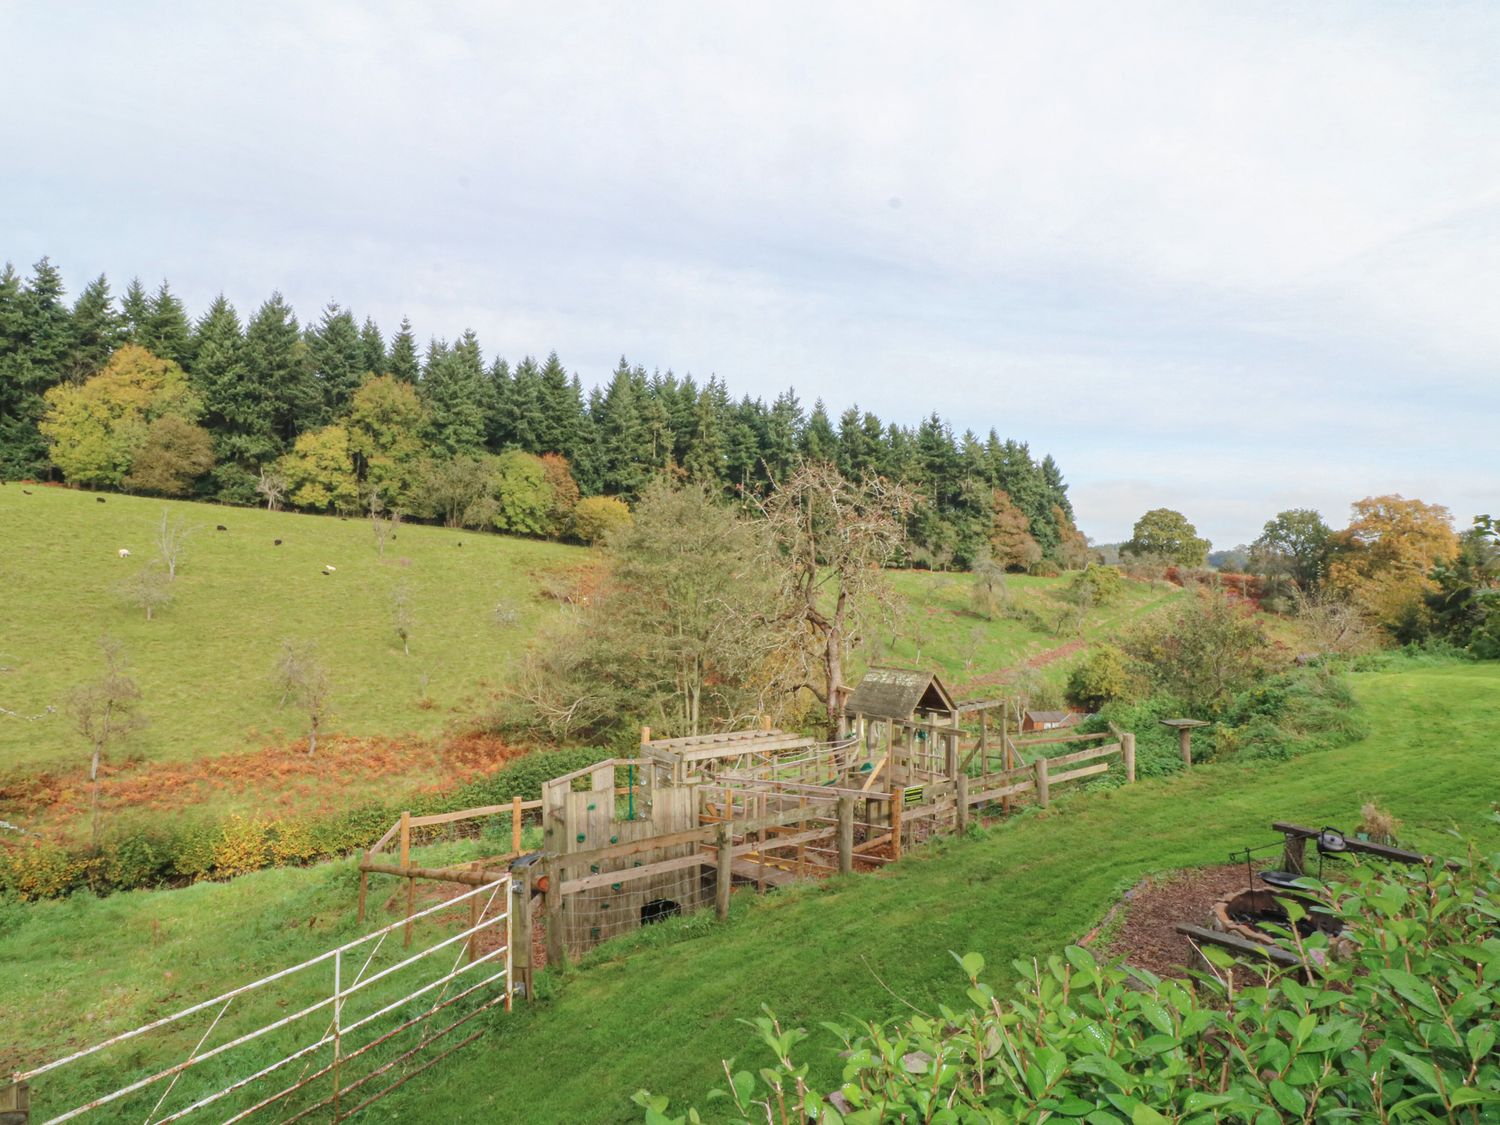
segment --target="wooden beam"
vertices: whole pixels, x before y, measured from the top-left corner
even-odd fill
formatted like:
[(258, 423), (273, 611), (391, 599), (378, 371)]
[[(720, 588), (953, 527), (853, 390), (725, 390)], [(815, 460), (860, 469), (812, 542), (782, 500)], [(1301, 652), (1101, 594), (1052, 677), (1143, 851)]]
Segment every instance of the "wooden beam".
[(1298, 956), (1278, 946), (1267, 945), (1232, 934), (1196, 925), (1180, 923), (1173, 928), (1196, 943), (1215, 945), (1246, 957), (1268, 960), (1286, 967), (1303, 967), (1303, 963)]
[(1048, 779), (1050, 784), (1056, 784), (1104, 773), (1109, 769), (1109, 763), (1098, 763), (1096, 764), (1057, 774), (1049, 774)]
[[(1419, 864), (1429, 862), (1430, 857), (1419, 853), (1349, 837), (1345, 837), (1346, 850), (1406, 863)], [(1282, 822), (1277, 822), (1272, 825), (1273, 829), (1286, 835), (1312, 839), (1320, 835), (1321, 830)]]
[(1121, 752), (1122, 748), (1119, 743), (1111, 743), (1102, 746), (1090, 748), (1055, 757), (1049, 758), (1049, 770), (1072, 764), (1091, 760)]

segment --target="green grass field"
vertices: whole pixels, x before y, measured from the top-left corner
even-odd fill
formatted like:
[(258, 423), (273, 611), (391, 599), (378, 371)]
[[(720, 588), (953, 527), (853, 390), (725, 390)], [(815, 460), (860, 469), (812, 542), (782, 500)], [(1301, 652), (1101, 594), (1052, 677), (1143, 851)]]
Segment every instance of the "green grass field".
[(975, 612), (971, 604), (972, 579), (969, 575), (926, 572), (896, 572), (892, 578), (897, 591), (907, 600), (908, 610), (894, 644), (883, 644), (878, 659), (885, 663), (938, 668), (954, 690), (974, 683), (978, 694), (999, 675), (1028, 661), (1036, 661), (1038, 675), (1042, 683), (1061, 685), (1075, 660), (1079, 642), (1093, 643), (1119, 634), (1125, 628), (1183, 595), (1181, 590), (1166, 585), (1127, 580), (1117, 601), (1090, 611), (1080, 631), (1073, 627), (1067, 604), (1060, 597), (1068, 579), (1011, 575), (1005, 579), (1011, 610), (986, 619)]
[[(975, 838), (934, 844), (883, 872), (755, 898), (738, 892), (730, 922), (720, 927), (708, 914), (672, 921), (603, 947), (580, 970), (543, 976), (542, 1000), (494, 1022), (488, 1035), (370, 1111), (374, 1118), (419, 1121), (638, 1121), (628, 1095), (642, 1086), (705, 1106), (704, 1092), (721, 1080), (720, 1059), (736, 1055), (749, 1067), (768, 1061), (738, 1022), (768, 1004), (786, 1021), (814, 1028), (821, 1019), (891, 1016), (960, 996), (963, 983), (948, 951), (979, 950), (994, 967), (1055, 948), (1087, 931), (1120, 892), (1148, 873), (1226, 860), (1231, 847), (1272, 840), (1271, 820), (1352, 825), (1362, 801), (1374, 797), (1404, 822), (1402, 843), (1429, 849), (1457, 848), (1452, 826), (1497, 847), (1500, 834), (1487, 815), (1500, 778), (1494, 747), (1500, 703), (1500, 664), (1402, 669), (1354, 677), (1372, 732), (1358, 744), (1253, 768), (1224, 763), (1126, 788), (1074, 796), (1045, 813), (1021, 815)], [(347, 863), (268, 872), (217, 885), (10, 906), (0, 910), (0, 995), (18, 999), (0, 1032), (0, 1060), (46, 1058), (352, 937), (353, 872)], [(831, 1051), (811, 1054), (824, 1076), (838, 1065)]]
[[(484, 684), (497, 682), (552, 605), (535, 596), (547, 572), (581, 564), (589, 557), (582, 548), (413, 525), (402, 526), (380, 556), (368, 521), (154, 500), (113, 494), (101, 505), (93, 493), (13, 484), (0, 489), (0, 590), (4, 590), (0, 659), (0, 706), (28, 715), (63, 703), (72, 685), (100, 674), (99, 636), (107, 634), (122, 640), (150, 725), (130, 738), (119, 753), (154, 760), (181, 760), (296, 740), (303, 732), (297, 715), (279, 706), (268, 676), (283, 639), (315, 640), (333, 679), (335, 711), (330, 729), (361, 736), (436, 733), (456, 715), (470, 715)], [(148, 622), (116, 592), (123, 579), (155, 556), (154, 533), (163, 507), (199, 529), (187, 540), (173, 601)], [(62, 712), (35, 722), (0, 721), (0, 771), (83, 763), (86, 754)], [(402, 582), (408, 586), (415, 622), (406, 656), (392, 626), (393, 593)], [(518, 612), (515, 621), (497, 625), (492, 611), (503, 601)]]
[[(64, 711), (71, 688), (101, 673), (100, 636), (118, 637), (143, 697), (139, 709), (148, 724), (110, 749), (102, 805), (107, 829), (188, 808), (212, 814), (285, 815), (446, 785), (489, 767), (505, 747), (486, 745), (459, 762), (440, 745), (415, 743), (472, 721), (558, 604), (540, 591), (569, 588), (594, 557), (583, 548), (417, 525), (403, 526), (381, 555), (368, 521), (182, 503), (37, 486), (0, 487), (0, 588), (5, 590), (0, 649), (0, 706), (36, 721), (0, 716), (0, 818), (72, 841), (87, 835), (86, 746)], [(1010, 578), (1011, 613), (984, 620), (969, 608), (969, 576), (917, 572), (892, 575), (908, 606), (896, 638), (883, 637), (876, 660), (940, 668), (955, 689), (994, 694), (999, 675), (1033, 659), (1041, 681), (1059, 685), (1084, 642), (1108, 636), (1181, 592), (1129, 582), (1120, 601), (1091, 614), (1082, 631), (1060, 626), (1064, 579)], [(315, 641), (332, 678), (334, 713), (325, 731), (370, 741), (343, 745), (328, 742), (316, 762), (299, 756), (307, 723), (294, 707), (283, 708), (269, 673), (284, 640)], [(124, 580), (152, 562), (162, 510), (195, 528), (183, 553), (173, 601), (149, 620), (119, 592)], [(415, 622), (407, 656), (394, 629), (395, 591), (406, 589)]]

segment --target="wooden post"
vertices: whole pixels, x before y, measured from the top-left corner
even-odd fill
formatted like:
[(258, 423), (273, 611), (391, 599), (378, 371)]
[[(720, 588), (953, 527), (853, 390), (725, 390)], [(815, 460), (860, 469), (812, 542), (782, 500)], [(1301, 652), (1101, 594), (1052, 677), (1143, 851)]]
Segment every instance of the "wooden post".
[(981, 763), (980, 773), (984, 774), (990, 772), (987, 748), (987, 711), (980, 710), (979, 751), (978, 756)]
[(839, 871), (843, 875), (852, 874), (853, 868), (854, 797), (845, 795), (837, 798), (837, 844)]
[(718, 919), (722, 921), (728, 919), (732, 881), (733, 839), (731, 823), (722, 823), (717, 831), (716, 912)]
[[(767, 829), (763, 824), (758, 833), (758, 847), (757, 852), (759, 863), (757, 893), (764, 895), (766, 891), (767, 868), (766, 857), (766, 849)], [(767, 795), (761, 794), (756, 803), (756, 814), (759, 819), (764, 820), (767, 814)]]
[(531, 900), (533, 893), (533, 869), (530, 864), (523, 868), (520, 878), (512, 881), (510, 908), (512, 912), (511, 932), (512, 950), (512, 973), (519, 971), (528, 1003), (533, 999), (532, 974), (532, 928)]
[(518, 795), (514, 795), (512, 806), (512, 854), (519, 856), (522, 850), (522, 798)]
[(546, 915), (546, 948), (548, 967), (561, 969), (566, 966), (567, 958), (563, 912), (562, 869), (555, 857), (547, 859), (544, 869), (546, 888), (544, 892), (544, 907)]
[[(411, 816), (409, 811), (403, 811), (400, 820), (400, 841), (399, 854), (400, 866), (404, 871), (410, 867), (410, 822)], [(415, 879), (408, 875), (406, 915), (408, 919), (404, 928), (403, 945), (410, 947), (412, 935), (412, 924), (409, 917), (415, 912)]]
[(904, 789), (898, 786), (891, 791), (891, 854), (893, 860), (900, 860), (902, 852), (902, 818), (904, 799)]
[(27, 1125), (30, 1119), (29, 1108), (29, 1084), (24, 1080), (0, 1086), (0, 1125)]
[(1192, 766), (1191, 735), (1191, 729), (1183, 726), (1179, 731), (1179, 746), (1184, 768), (1189, 770)]
[(959, 771), (959, 745), (961, 730), (959, 714), (955, 711), (952, 716), (951, 732), (947, 737), (945, 768), (949, 779), (956, 779)]
[(959, 772), (956, 781), (957, 788), (956, 801), (956, 830), (961, 834), (967, 831), (969, 824), (969, 778), (967, 773)]
[[(799, 879), (805, 876), (805, 843), (797, 844), (796, 873)], [(798, 821), (798, 828), (799, 834), (807, 829), (806, 821), (807, 797), (799, 797), (799, 811), (803, 814)]]
[(366, 906), (369, 872), (364, 868), (368, 858), (368, 850), (362, 850), (360, 857), (360, 874), (358, 898), (358, 922), (363, 923), (366, 918)]
[(1306, 839), (1302, 836), (1286, 833), (1282, 861), (1282, 870), (1299, 875), (1305, 874), (1305, 851)]
[(1039, 805), (1044, 808), (1048, 806), (1050, 797), (1048, 769), (1048, 759), (1044, 756), (1038, 756), (1033, 763), (1037, 798)]
[(1126, 778), (1127, 783), (1134, 783), (1136, 779), (1136, 756), (1135, 735), (1131, 732), (1123, 732), (1120, 738)]

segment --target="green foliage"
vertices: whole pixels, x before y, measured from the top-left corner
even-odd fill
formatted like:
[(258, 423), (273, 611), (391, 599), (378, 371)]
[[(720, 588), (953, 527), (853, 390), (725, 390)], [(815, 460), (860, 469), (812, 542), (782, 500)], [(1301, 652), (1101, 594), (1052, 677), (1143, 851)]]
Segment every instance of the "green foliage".
[(1125, 699), (1132, 693), (1132, 676), (1128, 660), (1123, 652), (1115, 645), (1103, 645), (1095, 648), (1072, 670), (1067, 681), (1066, 694), (1069, 702), (1095, 712), (1107, 703)]
[(551, 536), (559, 530), (555, 525), (555, 493), (548, 479), (545, 465), (540, 457), (517, 450), (512, 450), (493, 460), (491, 470), (491, 485), (495, 506), (492, 521), (497, 529), (515, 534), (542, 537)]
[(1317, 582), (1325, 564), (1331, 530), (1318, 512), (1308, 509), (1294, 509), (1281, 512), (1265, 524), (1262, 533), (1251, 546), (1249, 565), (1254, 572), (1271, 577), (1289, 577), (1305, 589)]
[(1189, 566), (1200, 566), (1204, 564), (1211, 545), (1208, 540), (1198, 537), (1195, 528), (1181, 513), (1171, 509), (1158, 508), (1147, 512), (1135, 523), (1131, 539), (1120, 545), (1121, 552), (1139, 559)]
[(584, 544), (594, 544), (603, 542), (612, 534), (629, 527), (632, 521), (631, 511), (627, 504), (617, 497), (588, 497), (580, 501), (573, 511), (574, 535)]
[[(836, 1088), (808, 1082), (804, 1029), (784, 1027), (770, 1011), (747, 1022), (775, 1061), (757, 1072), (726, 1067), (731, 1086), (711, 1096), (729, 1099), (737, 1121), (863, 1125), (896, 1121), (1015, 1122), (1053, 1118), (1143, 1124), (1173, 1121), (1380, 1121), (1482, 1120), (1500, 1105), (1500, 1054), (1495, 1051), (1500, 997), (1490, 984), (1500, 965), (1493, 935), (1500, 912), (1500, 857), (1469, 854), (1447, 867), (1358, 868), (1346, 880), (1312, 892), (1314, 911), (1343, 925), (1342, 937), (1285, 938), (1309, 976), (1267, 968), (1252, 984), (1233, 987), (1214, 975), (1190, 981), (1163, 980), (1099, 960), (1089, 949), (1073, 945), (1038, 962), (1014, 962), (1015, 985), (1007, 994), (988, 983), (981, 954), (953, 955), (968, 982), (967, 1005), (940, 1006), (937, 1013), (854, 1026), (822, 1025), (841, 1044), (842, 1078)], [(668, 1122), (666, 1103), (643, 1092), (636, 1099), (650, 1122)], [(1229, 954), (1207, 947), (1206, 953), (1220, 969), (1230, 964)], [(1307, 909), (1288, 902), (1294, 921)]]
[[(151, 440), (151, 427), (159, 420), (172, 416), (190, 424), (202, 410), (181, 367), (131, 344), (118, 349), (102, 372), (82, 384), (61, 384), (45, 393), (47, 412), (39, 427), (49, 441), (49, 456), (71, 483), (121, 487), (136, 460)], [(155, 476), (167, 444), (167, 435), (158, 429), (148, 472)]]
[(351, 513), (359, 510), (361, 499), (358, 479), (355, 472), (349, 432), (344, 426), (334, 424), (298, 436), (293, 451), (278, 460), (277, 467), (286, 479), (289, 499), (297, 506), (317, 511), (333, 511)]
[(167, 414), (150, 423), (143, 444), (132, 460), (130, 471), (122, 483), (129, 489), (164, 496), (185, 496), (192, 492), (194, 483), (212, 469), (214, 462), (211, 436), (207, 430), (177, 415)]
[(1268, 638), (1252, 607), (1232, 602), (1222, 591), (1210, 589), (1180, 601), (1172, 610), (1142, 624), (1121, 643), (1142, 675), (1162, 693), (1179, 701), (1192, 717), (1212, 717), (1232, 695), (1248, 687), (1265, 672), (1269, 657)]

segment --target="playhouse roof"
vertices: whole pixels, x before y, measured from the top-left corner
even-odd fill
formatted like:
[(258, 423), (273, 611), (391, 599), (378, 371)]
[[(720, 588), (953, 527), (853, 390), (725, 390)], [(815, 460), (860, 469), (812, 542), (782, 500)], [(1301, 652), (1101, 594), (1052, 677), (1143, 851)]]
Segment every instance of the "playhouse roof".
[(846, 703), (846, 712), (882, 718), (906, 719), (918, 710), (952, 713), (955, 709), (952, 697), (934, 673), (908, 669), (876, 667), (866, 672)]

